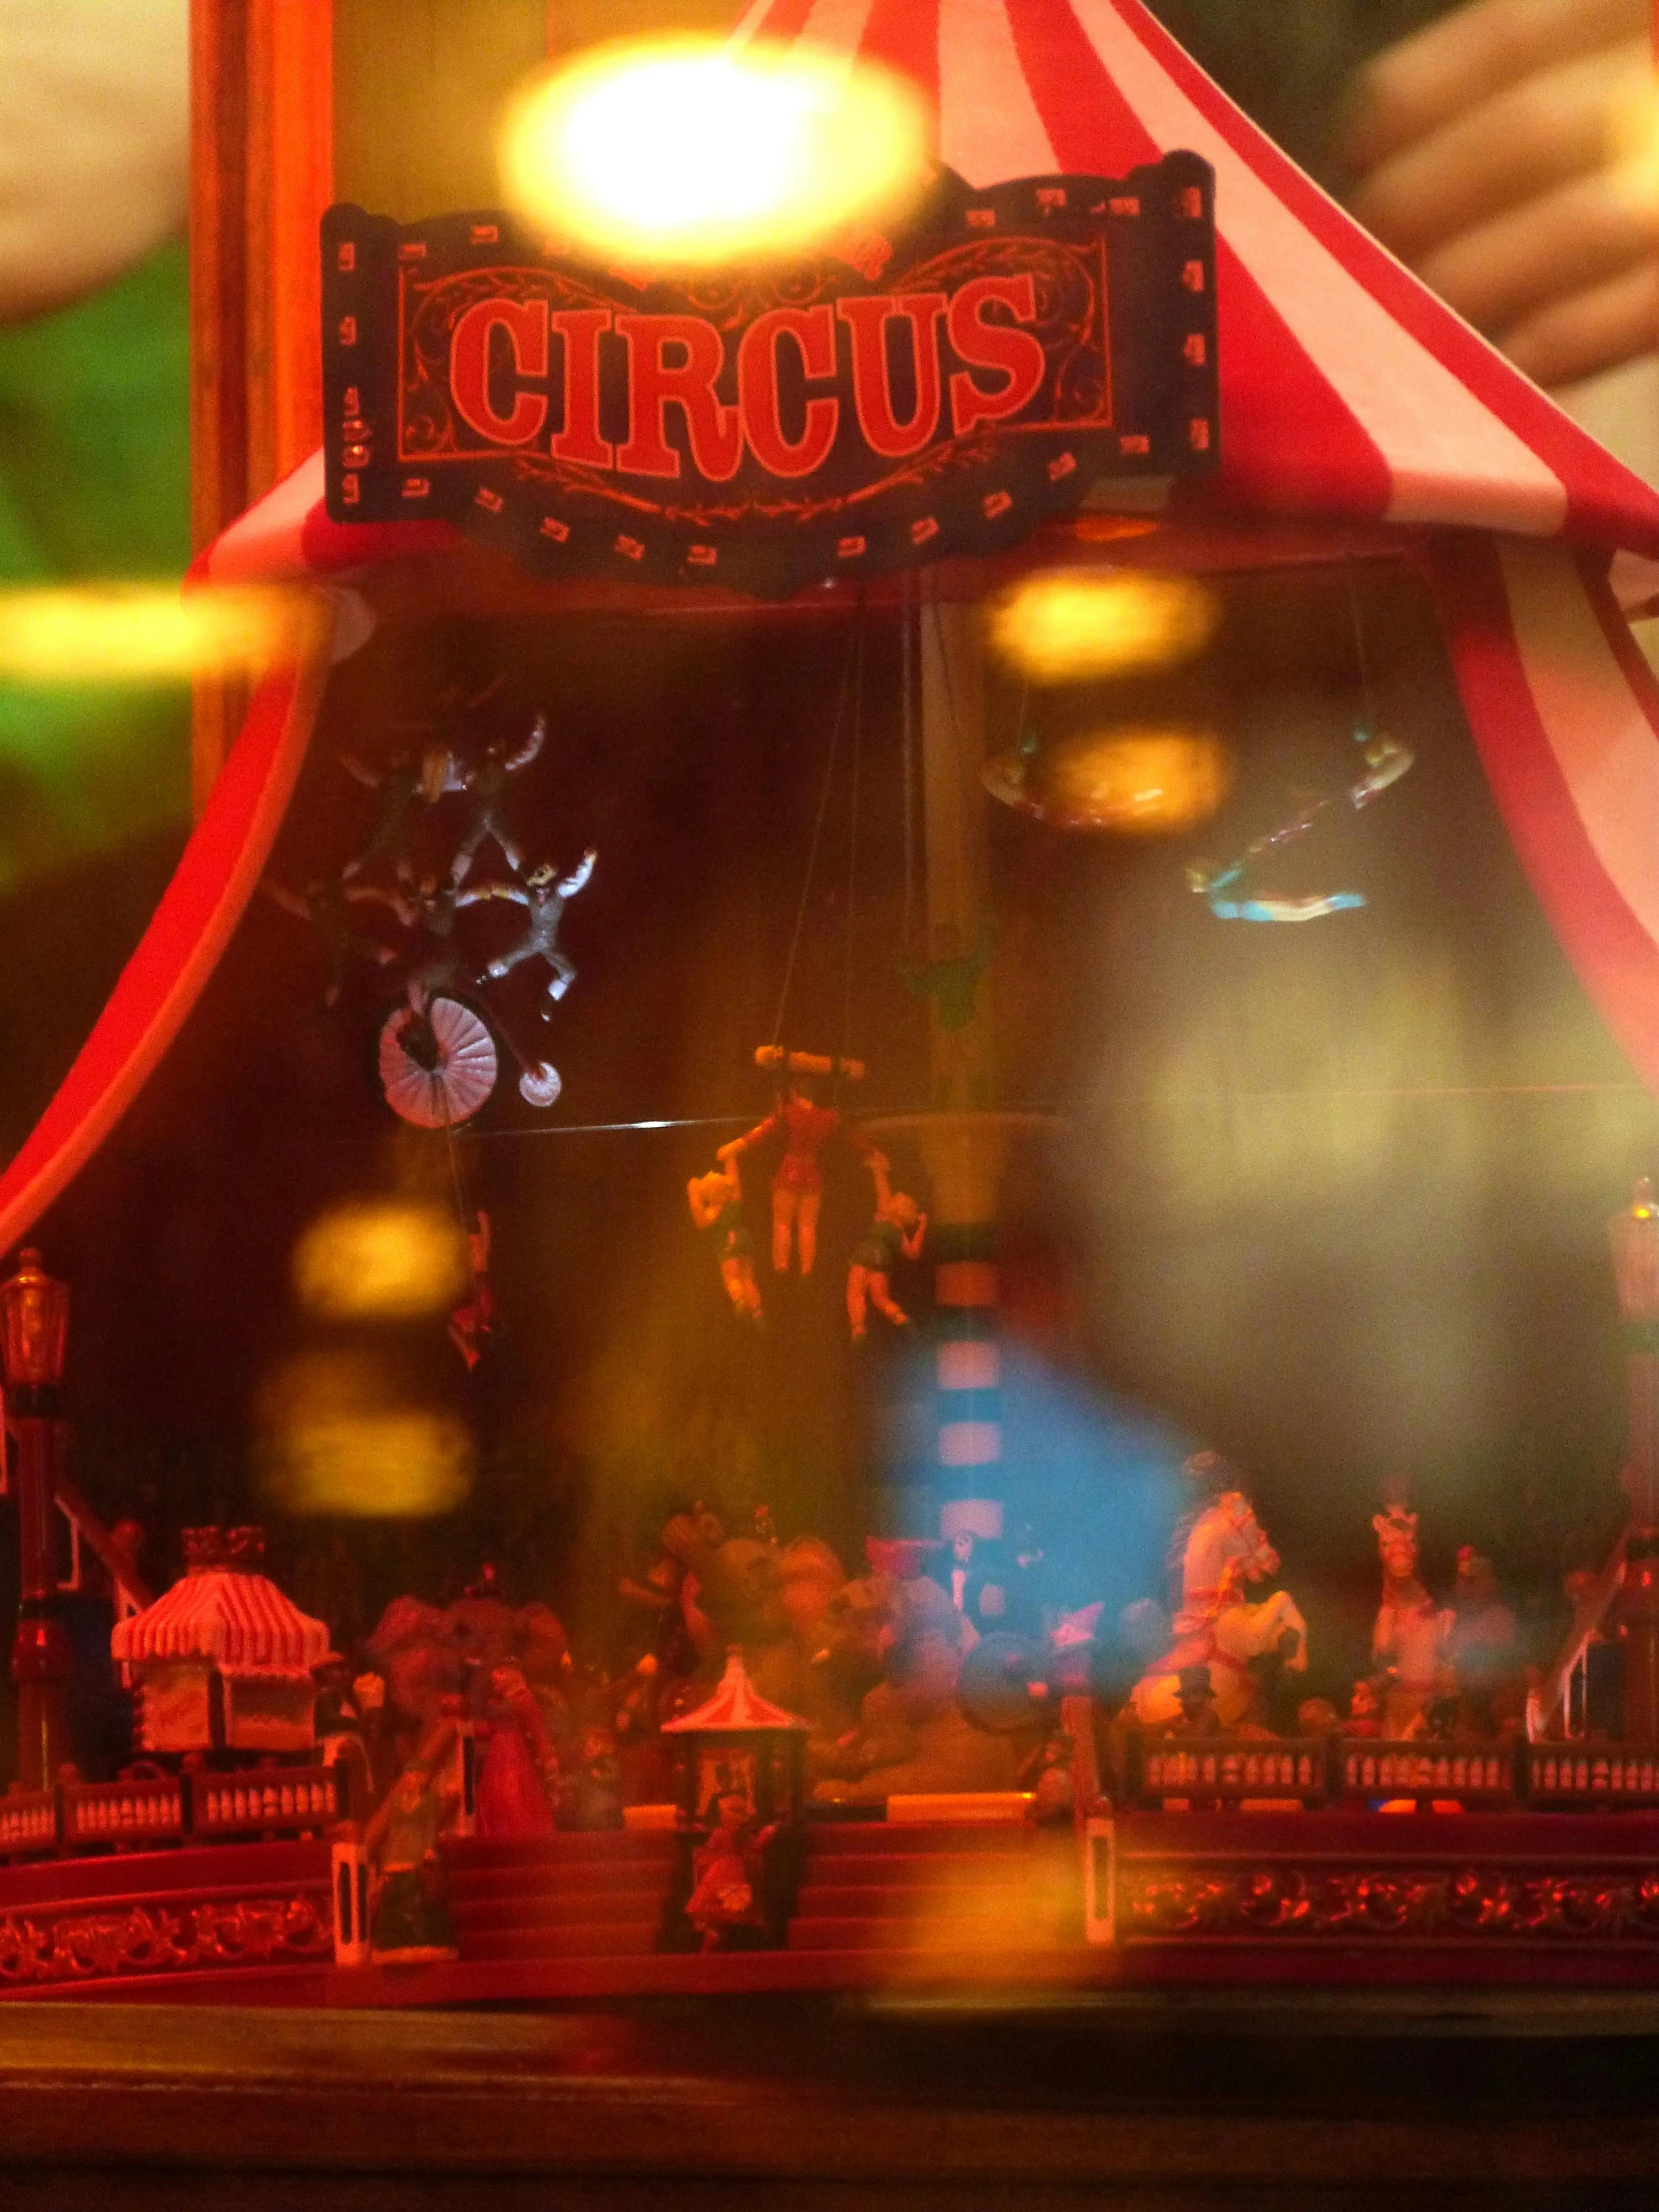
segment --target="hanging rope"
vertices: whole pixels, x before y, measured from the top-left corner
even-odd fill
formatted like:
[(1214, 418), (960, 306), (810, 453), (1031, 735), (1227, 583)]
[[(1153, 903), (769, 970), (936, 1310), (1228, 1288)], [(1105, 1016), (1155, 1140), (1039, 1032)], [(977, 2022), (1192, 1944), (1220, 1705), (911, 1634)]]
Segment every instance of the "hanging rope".
[[(857, 644), (851, 708), (850, 775), (847, 843), (847, 873), (842, 1022), (839, 1059), (843, 1062), (850, 1055), (855, 948), (861, 756), (866, 638), (860, 610), (857, 631)], [(833, 1089), (838, 1097), (841, 1064), (837, 1063)]]
[(1369, 736), (1377, 736), (1376, 706), (1353, 556), (1346, 554), (1344, 563), (1349, 593), (1358, 667), (1364, 703), (1366, 729)]
[(823, 786), (772, 1038), (774, 1046), (782, 1045), (788, 1006), (833, 782), (841, 733), (862, 641), (862, 608), (860, 600), (844, 662)]
[(900, 691), (903, 835), (903, 906), (901, 942), (906, 960), (914, 957), (916, 949), (914, 918), (915, 896), (915, 660), (919, 626), (919, 610), (912, 579), (907, 579), (902, 611)]
[(473, 1222), (472, 1210), (465, 1191), (454, 1124), (446, 1124), (444, 1128), (449, 1169), (459, 1225), (464, 1235), (470, 1236)]

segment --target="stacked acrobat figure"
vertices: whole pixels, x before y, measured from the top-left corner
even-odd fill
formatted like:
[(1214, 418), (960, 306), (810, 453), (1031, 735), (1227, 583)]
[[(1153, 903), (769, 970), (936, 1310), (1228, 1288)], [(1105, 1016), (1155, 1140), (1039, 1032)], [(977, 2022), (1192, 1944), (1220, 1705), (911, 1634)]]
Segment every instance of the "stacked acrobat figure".
[[(378, 1070), (387, 1101), (399, 1117), (422, 1127), (452, 1127), (476, 1115), (496, 1087), (499, 1044), (518, 1066), (520, 1094), (530, 1105), (547, 1109), (560, 1096), (561, 1079), (537, 1035), (524, 1036), (522, 1014), (508, 1015), (498, 986), (527, 963), (539, 960), (546, 972), (533, 1017), (539, 1029), (575, 979), (576, 967), (558, 941), (565, 906), (589, 881), (597, 855), (590, 848), (567, 873), (545, 860), (527, 867), (525, 850), (507, 823), (507, 803), (517, 780), (540, 758), (547, 740), (546, 718), (538, 716), (522, 742), (492, 740), (470, 751), (447, 739), (400, 747), (376, 767), (348, 753), (339, 756), (344, 773), (377, 797), (376, 817), (360, 849), (334, 879), (310, 879), (297, 891), (268, 880), (266, 890), (281, 907), (312, 923), (323, 940), (329, 963), (323, 1004), (336, 1005), (353, 960), (379, 968), (399, 992), (379, 1031)], [(495, 903), (523, 910), (517, 933), (492, 955), (473, 949), (461, 920), (463, 912)], [(400, 931), (394, 944), (368, 933), (362, 924), (369, 908), (390, 916)], [(507, 866), (505, 878), (476, 873), (484, 847), (492, 842)], [(492, 694), (465, 703), (470, 715)]]
[[(823, 1057), (773, 1046), (758, 1049), (756, 1063), (781, 1078), (772, 1113), (754, 1129), (720, 1148), (717, 1168), (687, 1184), (693, 1223), (713, 1241), (723, 1281), (735, 1314), (758, 1326), (764, 1322), (764, 1305), (754, 1272), (754, 1242), (744, 1214), (740, 1161), (745, 1153), (776, 1138), (783, 1144), (771, 1185), (772, 1269), (782, 1275), (797, 1261), (803, 1278), (814, 1273), (824, 1182), (821, 1154), (844, 1128), (839, 1110), (818, 1104), (815, 1081), (834, 1074), (856, 1082), (865, 1072), (860, 1061)], [(908, 1318), (891, 1298), (890, 1275), (899, 1257), (919, 1258), (927, 1218), (908, 1194), (891, 1190), (886, 1157), (853, 1140), (876, 1185), (874, 1220), (852, 1255), (845, 1293), (853, 1343), (863, 1342), (871, 1306), (895, 1328), (908, 1327)]]

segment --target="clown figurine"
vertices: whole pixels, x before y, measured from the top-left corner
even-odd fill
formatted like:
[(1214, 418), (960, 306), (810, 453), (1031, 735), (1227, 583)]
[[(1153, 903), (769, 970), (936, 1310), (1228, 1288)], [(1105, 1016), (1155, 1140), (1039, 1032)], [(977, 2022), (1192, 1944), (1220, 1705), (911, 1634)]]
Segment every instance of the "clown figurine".
[(722, 1165), (705, 1175), (691, 1178), (686, 1188), (693, 1224), (713, 1241), (723, 1282), (735, 1314), (759, 1327), (765, 1318), (753, 1267), (753, 1240), (743, 1212), (740, 1174), (735, 1157), (723, 1157)]
[(891, 1190), (888, 1180), (889, 1162), (877, 1151), (865, 1155), (876, 1188), (876, 1208), (871, 1226), (853, 1252), (847, 1278), (846, 1301), (852, 1341), (856, 1344), (865, 1340), (867, 1308), (871, 1304), (894, 1328), (909, 1328), (909, 1317), (893, 1302), (889, 1287), (890, 1272), (900, 1257), (913, 1262), (919, 1258), (928, 1220), (911, 1196)]

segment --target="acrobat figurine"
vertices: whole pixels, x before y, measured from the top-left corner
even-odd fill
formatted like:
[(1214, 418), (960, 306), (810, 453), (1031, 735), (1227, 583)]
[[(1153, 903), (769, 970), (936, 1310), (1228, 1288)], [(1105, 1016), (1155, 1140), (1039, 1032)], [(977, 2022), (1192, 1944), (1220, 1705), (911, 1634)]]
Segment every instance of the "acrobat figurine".
[(462, 965), (456, 930), (459, 906), (472, 902), (468, 893), (457, 893), (453, 886), (428, 870), (417, 877), (406, 859), (397, 865), (395, 888), (363, 884), (355, 894), (361, 901), (381, 903), (407, 931), (420, 930), (428, 948), (423, 957), (411, 956), (406, 977), (410, 1006), (420, 1006), (431, 996), (461, 981)]
[(787, 1273), (794, 1249), (802, 1276), (812, 1274), (816, 1262), (817, 1232), (823, 1196), (822, 1151), (842, 1124), (838, 1111), (817, 1105), (811, 1078), (837, 1072), (851, 1080), (862, 1079), (862, 1063), (792, 1052), (776, 1046), (757, 1050), (756, 1064), (787, 1075), (787, 1088), (779, 1091), (773, 1113), (752, 1131), (720, 1148), (717, 1156), (724, 1165), (779, 1132), (786, 1146), (772, 1183), (773, 1271)]
[(1361, 726), (1353, 734), (1362, 751), (1363, 773), (1342, 795), (1322, 794), (1309, 798), (1289, 821), (1251, 841), (1241, 857), (1223, 867), (1204, 859), (1185, 868), (1189, 888), (1205, 898), (1216, 919), (1272, 923), (1299, 923), (1366, 906), (1365, 894), (1348, 890), (1292, 896), (1258, 892), (1252, 887), (1256, 866), (1307, 835), (1327, 812), (1345, 799), (1356, 812), (1364, 810), (1404, 776), (1415, 763), (1410, 750), (1389, 737)]
[(503, 810), (511, 779), (534, 762), (543, 750), (547, 734), (546, 717), (538, 715), (526, 740), (513, 751), (499, 741), (487, 745), (476, 767), (455, 767), (446, 782), (445, 790), (464, 795), (471, 801), (471, 819), (452, 862), (451, 879), (458, 885), (463, 880), (482, 844), (492, 836), (515, 874), (522, 867), (523, 852), (504, 827)]
[(740, 1175), (735, 1158), (727, 1158), (715, 1171), (689, 1180), (687, 1190), (691, 1216), (698, 1230), (712, 1237), (722, 1278), (735, 1313), (760, 1327), (764, 1320), (764, 1311), (753, 1268), (753, 1240), (743, 1213)]
[(909, 1328), (909, 1318), (890, 1297), (889, 1276), (900, 1255), (911, 1262), (919, 1258), (928, 1220), (910, 1195), (890, 1190), (888, 1160), (875, 1150), (864, 1156), (876, 1186), (876, 1208), (872, 1224), (853, 1252), (847, 1275), (846, 1304), (853, 1344), (865, 1341), (867, 1309), (871, 1304), (894, 1328)]
[(383, 857), (401, 865), (407, 854), (406, 823), (417, 804), (432, 809), (447, 792), (458, 789), (454, 756), (446, 746), (430, 745), (417, 752), (406, 748), (394, 752), (378, 772), (351, 753), (339, 755), (340, 765), (353, 780), (379, 796), (379, 813), (361, 851), (342, 868), (342, 880), (351, 881), (375, 860)]
[(497, 1305), (489, 1272), (491, 1225), (489, 1212), (479, 1209), (467, 1234), (468, 1253), (471, 1281), (466, 1295), (449, 1316), (447, 1333), (469, 1373), (477, 1367), (493, 1336)]
[(385, 896), (369, 886), (356, 886), (319, 878), (308, 879), (297, 893), (269, 877), (261, 883), (268, 896), (283, 910), (313, 925), (328, 956), (328, 973), (321, 1000), (325, 1008), (333, 1009), (342, 991), (348, 962), (355, 956), (382, 968), (398, 958), (392, 947), (359, 933), (352, 926), (349, 906), (370, 903), (386, 903)]
[(582, 890), (590, 879), (598, 856), (590, 847), (569, 875), (556, 880), (551, 863), (543, 863), (530, 871), (523, 884), (491, 881), (459, 894), (464, 905), (492, 899), (524, 906), (528, 918), (523, 936), (510, 950), (487, 964), (487, 978), (501, 980), (527, 960), (540, 957), (550, 970), (546, 996), (556, 1002), (567, 992), (577, 973), (575, 964), (557, 943), (565, 904)]

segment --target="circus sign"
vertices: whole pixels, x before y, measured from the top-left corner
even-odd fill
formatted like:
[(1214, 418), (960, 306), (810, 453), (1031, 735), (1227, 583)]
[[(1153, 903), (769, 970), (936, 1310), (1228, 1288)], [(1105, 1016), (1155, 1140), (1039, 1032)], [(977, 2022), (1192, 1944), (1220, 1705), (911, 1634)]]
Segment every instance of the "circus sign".
[(339, 523), (440, 518), (512, 548), (545, 572), (717, 583), (777, 595), (814, 581), (1007, 547), (1078, 501), (1097, 478), (1201, 473), (1218, 462), (1212, 171), (1196, 157), (1178, 152), (1119, 181), (1072, 177), (1028, 180), (977, 193), (942, 171), (915, 227), (900, 236), (866, 235), (811, 260), (664, 281), (570, 258), (502, 216), (452, 216), (405, 228), (347, 205), (329, 210), (323, 228), (327, 507)]

